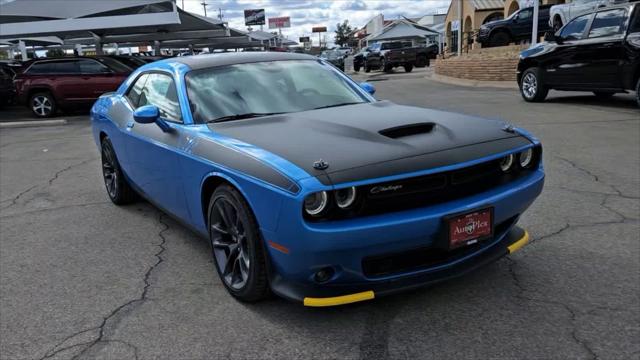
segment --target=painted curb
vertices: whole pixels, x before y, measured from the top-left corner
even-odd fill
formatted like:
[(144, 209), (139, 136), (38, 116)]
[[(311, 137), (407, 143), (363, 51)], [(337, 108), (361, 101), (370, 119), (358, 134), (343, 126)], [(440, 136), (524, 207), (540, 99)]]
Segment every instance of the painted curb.
[(482, 81), (463, 79), (457, 78), (434, 74), (430, 76), (426, 76), (426, 78), (435, 81), (447, 84), (463, 86), (472, 87), (482, 88), (486, 87), (491, 88), (510, 89), (519, 90), (517, 83), (514, 81)]
[(14, 128), (33, 127), (54, 126), (65, 125), (68, 123), (66, 119), (58, 119), (56, 120), (29, 121), (4, 122), (0, 123), (0, 128)]

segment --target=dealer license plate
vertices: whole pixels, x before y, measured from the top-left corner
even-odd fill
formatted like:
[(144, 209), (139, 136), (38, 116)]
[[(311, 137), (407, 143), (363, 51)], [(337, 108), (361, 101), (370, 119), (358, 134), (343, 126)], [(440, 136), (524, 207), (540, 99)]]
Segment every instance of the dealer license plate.
[(447, 218), (449, 234), (449, 249), (453, 249), (474, 244), (482, 240), (492, 236), (493, 230), (493, 212), (491, 207), (483, 209)]

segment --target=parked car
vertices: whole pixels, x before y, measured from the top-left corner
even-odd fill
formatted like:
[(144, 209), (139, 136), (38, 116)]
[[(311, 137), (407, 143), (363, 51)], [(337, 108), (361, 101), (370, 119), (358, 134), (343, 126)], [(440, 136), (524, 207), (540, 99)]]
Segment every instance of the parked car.
[(363, 57), (364, 61), (363, 65), (365, 72), (369, 72), (373, 69), (380, 69), (386, 72), (390, 71), (396, 67), (404, 67), (406, 72), (411, 72), (414, 67), (422, 67), (429, 66), (431, 55), (430, 56), (431, 48), (423, 47), (413, 47), (410, 41), (390, 41), (384, 42), (376, 43), (368, 47), (366, 55)]
[(336, 51), (344, 58), (348, 57), (348, 55), (350, 55), (352, 51), (352, 49), (348, 47), (342, 47), (334, 49)]
[(544, 179), (541, 143), (529, 133), (504, 122), (374, 100), (372, 85), (357, 83), (327, 63), (307, 54), (241, 52), (167, 59), (136, 70), (116, 92), (103, 95), (91, 109), (93, 136), (102, 155), (101, 166), (107, 196), (117, 205), (133, 202), (137, 193), (174, 216), (210, 242), (212, 259), (221, 281), (231, 295), (243, 301), (258, 301), (271, 292), (309, 306), (330, 306), (360, 301), (457, 277), (520, 249), (530, 237), (516, 222), (542, 191)]
[[(531, 39), (533, 28), (533, 15), (534, 9), (531, 7), (521, 9), (505, 19), (493, 21), (485, 24), (480, 27), (477, 37), (477, 41), (484, 47), (505, 46), (511, 43)], [(549, 15), (550, 5), (540, 5), (538, 15), (538, 32), (539, 36), (543, 35), (550, 29), (549, 24)]]
[(609, 97), (616, 93), (630, 90), (635, 92), (640, 107), (640, 3), (631, 3), (626, 5), (605, 8), (599, 11), (582, 15), (572, 20), (555, 34), (551, 33), (546, 37), (547, 41), (522, 52), (520, 56), (517, 79), (522, 96), (526, 101), (537, 102), (545, 99), (550, 89), (574, 91), (592, 91), (597, 97)]
[(365, 59), (369, 51), (369, 47), (363, 47), (359, 52), (355, 54), (353, 58), (353, 63), (354, 69), (357, 73), (361, 68), (364, 68)]
[(549, 25), (555, 33), (556, 32), (569, 21), (583, 14), (589, 13), (597, 9), (630, 1), (628, 0), (574, 0), (565, 4), (553, 5), (550, 10)]
[(129, 55), (106, 55), (106, 57), (111, 58), (120, 62), (129, 67), (133, 70), (148, 63), (147, 61), (144, 61), (142, 57), (137, 57)]
[(344, 57), (340, 52), (333, 50), (326, 50), (321, 53), (319, 57), (324, 60), (328, 61), (329, 62), (338, 68), (342, 71), (346, 70), (345, 69)]
[(19, 102), (28, 106), (36, 117), (49, 117), (54, 115), (58, 109), (65, 109), (73, 106), (90, 105), (101, 95), (107, 92), (114, 91), (130, 73), (130, 69), (120, 68), (113, 68), (109, 65), (90, 57), (70, 57), (66, 58), (40, 59), (26, 63), (23, 72), (16, 75), (14, 81)]
[(9, 104), (14, 100), (15, 96), (15, 88), (13, 83), (13, 79), (15, 76), (14, 70), (10, 67), (4, 64), (0, 64), (0, 108), (5, 106)]

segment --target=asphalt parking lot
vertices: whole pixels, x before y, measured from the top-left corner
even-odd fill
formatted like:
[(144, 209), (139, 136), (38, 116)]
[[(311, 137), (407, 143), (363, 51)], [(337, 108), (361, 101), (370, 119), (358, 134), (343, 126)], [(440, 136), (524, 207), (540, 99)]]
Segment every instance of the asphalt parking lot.
[(108, 200), (101, 178), (99, 156), (90, 134), (90, 124), (81, 116), (63, 126), (0, 130), (0, 358), (9, 359), (78, 358), (135, 359), (157, 358), (176, 359), (226, 358), (241, 359), (289, 358), (392, 359), (401, 358), (476, 359), (637, 359), (640, 355), (640, 116), (632, 95), (619, 95), (601, 102), (586, 94), (551, 92), (548, 103), (526, 104), (515, 90), (460, 87), (442, 84), (418, 76), (408, 77), (401, 73), (372, 77), (379, 99), (508, 120), (535, 133), (543, 141), (547, 179), (544, 192), (520, 222), (534, 238), (524, 249), (468, 276), (425, 289), (358, 304), (326, 309), (311, 309), (276, 298), (252, 305), (235, 302), (227, 293), (214, 272), (207, 243), (145, 202), (118, 208)]

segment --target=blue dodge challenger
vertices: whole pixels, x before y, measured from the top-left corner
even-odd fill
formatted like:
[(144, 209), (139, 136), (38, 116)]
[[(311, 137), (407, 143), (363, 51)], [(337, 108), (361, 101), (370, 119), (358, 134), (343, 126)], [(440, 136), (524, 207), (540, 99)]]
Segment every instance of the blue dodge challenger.
[(163, 60), (140, 67), (114, 92), (101, 96), (91, 110), (94, 137), (102, 156), (102, 172), (108, 196), (117, 205), (130, 203), (140, 195), (209, 240), (216, 269), (229, 294), (243, 301), (258, 301), (273, 293), (309, 306), (328, 306), (350, 303), (446, 280), (473, 270), (521, 248), (528, 242), (528, 234), (516, 225), (520, 216), (543, 190), (542, 144), (528, 132), (503, 122), (374, 100), (372, 85), (358, 84), (327, 62), (308, 55), (266, 52), (204, 55)]

